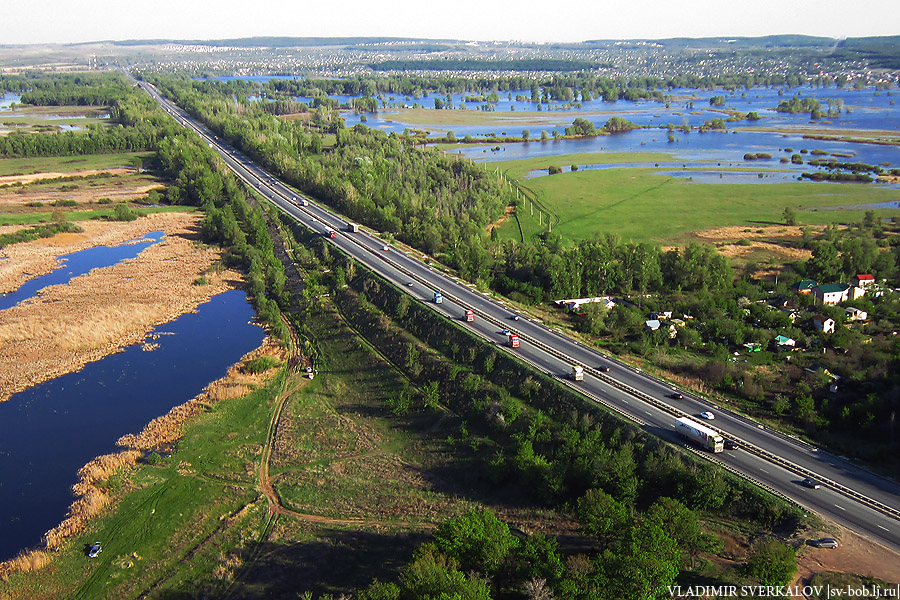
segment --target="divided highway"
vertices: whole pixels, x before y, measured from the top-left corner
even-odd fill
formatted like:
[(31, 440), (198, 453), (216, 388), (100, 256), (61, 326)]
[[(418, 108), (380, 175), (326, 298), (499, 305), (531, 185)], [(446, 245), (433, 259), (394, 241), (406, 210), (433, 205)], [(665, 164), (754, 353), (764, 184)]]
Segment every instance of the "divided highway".
[[(519, 349), (506, 349), (584, 393), (589, 399), (601, 403), (635, 421), (647, 431), (674, 442), (681, 443), (674, 431), (675, 416), (695, 415), (703, 411), (713, 411), (716, 420), (707, 423), (738, 443), (740, 448), (707, 457), (773, 491), (886, 546), (900, 551), (900, 484), (857, 467), (853, 463), (766, 428), (746, 418), (686, 394), (680, 401), (670, 398), (674, 388), (650, 376), (607, 357), (525, 317), (513, 321), (513, 312), (501, 301), (488, 296), (393, 247), (366, 231), (347, 232), (347, 222), (280, 182), (222, 141), (162, 96), (149, 83), (138, 84), (183, 125), (192, 129), (217, 151), (235, 174), (296, 220), (326, 236), (330, 229), (338, 233), (331, 242), (349, 255), (447, 317), (455, 319), (481, 337), (500, 346), (506, 346), (505, 329), (518, 334), (523, 342)], [(585, 381), (574, 383), (566, 378), (574, 363), (585, 366)], [(800, 486), (803, 477), (813, 477), (824, 484), (818, 491)], [(462, 319), (465, 309), (473, 309), (476, 321), (466, 324)], [(431, 304), (433, 291), (443, 291), (443, 304)], [(600, 366), (609, 367), (608, 373), (597, 370)]]

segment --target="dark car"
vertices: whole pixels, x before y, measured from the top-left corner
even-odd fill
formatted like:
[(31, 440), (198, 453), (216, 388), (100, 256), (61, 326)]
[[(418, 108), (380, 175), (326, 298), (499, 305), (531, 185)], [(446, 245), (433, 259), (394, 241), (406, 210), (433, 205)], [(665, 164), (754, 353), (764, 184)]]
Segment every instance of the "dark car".
[(684, 397), (682, 393), (675, 392), (671, 394), (670, 393), (670, 398), (674, 399), (679, 400), (683, 399)]
[(739, 445), (733, 440), (727, 439), (725, 440), (724, 441), (724, 445), (725, 449), (732, 450), (739, 449)]
[(817, 481), (807, 477), (801, 481), (801, 485), (808, 488), (813, 489), (819, 489), (822, 485)]
[(607, 365), (600, 365), (599, 367), (598, 365), (598, 370), (602, 372), (608, 372), (610, 371), (610, 367)]
[(101, 553), (102, 549), (100, 542), (95, 542), (90, 548), (87, 553), (88, 558), (95, 558)]
[(830, 537), (826, 537), (815, 540), (810, 540), (809, 545), (819, 548), (838, 548), (838, 543), (836, 539)]

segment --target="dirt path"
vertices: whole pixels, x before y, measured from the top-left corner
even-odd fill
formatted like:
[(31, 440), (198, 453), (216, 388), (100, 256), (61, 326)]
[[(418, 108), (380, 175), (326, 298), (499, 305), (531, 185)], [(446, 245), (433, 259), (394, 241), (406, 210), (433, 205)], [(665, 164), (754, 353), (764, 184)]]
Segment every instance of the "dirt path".
[[(288, 400), (311, 380), (305, 378), (292, 381), (290, 375), (277, 396), (274, 409), (269, 424), (265, 443), (262, 449), (258, 474), (259, 486), (267, 501), (270, 515), (274, 517), (285, 515), (313, 523), (342, 526), (384, 526), (431, 529), (430, 524), (372, 519), (350, 518), (334, 518), (291, 510), (283, 505), (274, 487), (269, 472), (271, 458), (274, 450), (279, 421)], [(289, 364), (300, 364), (295, 348), (299, 347), (295, 334), (289, 323), (285, 323), (291, 332), (292, 348), (288, 358)], [(296, 372), (294, 378), (300, 375)]]

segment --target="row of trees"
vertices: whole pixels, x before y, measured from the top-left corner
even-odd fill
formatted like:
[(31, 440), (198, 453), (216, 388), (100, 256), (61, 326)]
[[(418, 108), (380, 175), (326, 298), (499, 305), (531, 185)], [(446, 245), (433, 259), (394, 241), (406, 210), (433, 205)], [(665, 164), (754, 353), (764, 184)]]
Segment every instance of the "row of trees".
[[(463, 420), (458, 432), (447, 440), (469, 450), (470, 463), (463, 469), (523, 505), (536, 503), (575, 515), (590, 550), (561, 552), (555, 540), (537, 533), (517, 539), (488, 511), (474, 511), (439, 526), (434, 544), (423, 546), (395, 583), (376, 582), (360, 594), (359, 599), (453, 597), (491, 598), (503, 590), (537, 591), (567, 598), (657, 598), (682, 569), (690, 568), (700, 552), (718, 549), (720, 543), (701, 529), (697, 511), (754, 520), (757, 524), (790, 526), (798, 514), (705, 464), (696, 463), (610, 416), (581, 403), (567, 389), (528, 370), (510, 358), (452, 328), (426, 308), (406, 301), (394, 290), (364, 276), (351, 283), (366, 299), (347, 290), (336, 297), (343, 314), (364, 336), (417, 381), (423, 381), (424, 397), (432, 390), (436, 398), (413, 403), (422, 412), (445, 406)], [(426, 345), (409, 344), (405, 330), (420, 338)], [(333, 274), (347, 269), (332, 265)], [(453, 385), (437, 385), (437, 381), (453, 381)], [(430, 596), (422, 581), (432, 586)], [(384, 313), (397, 320), (394, 326)], [(429, 345), (442, 355), (426, 350)]]

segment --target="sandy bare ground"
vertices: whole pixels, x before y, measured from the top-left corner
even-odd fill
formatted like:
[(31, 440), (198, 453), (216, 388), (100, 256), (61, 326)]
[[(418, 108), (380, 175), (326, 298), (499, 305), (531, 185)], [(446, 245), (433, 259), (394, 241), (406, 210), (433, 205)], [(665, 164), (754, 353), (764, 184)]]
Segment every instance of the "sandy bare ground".
[[(58, 199), (67, 199), (82, 203), (88, 203), (95, 202), (98, 198), (107, 197), (115, 202), (131, 200), (145, 196), (150, 189), (163, 189), (162, 184), (148, 177), (135, 181), (131, 181), (126, 184), (114, 178), (95, 180), (89, 183), (84, 181), (76, 181), (71, 183), (77, 188), (63, 191), (53, 186), (37, 184), (25, 187), (0, 189), (0, 205), (6, 207), (39, 212), (45, 212), (53, 207), (45, 204)], [(43, 207), (33, 209), (29, 207), (26, 209), (26, 204), (35, 201), (45, 203)], [(41, 173), (38, 177), (42, 178), (48, 173)]]
[(24, 175), (16, 175), (0, 176), (0, 185), (18, 183), (27, 184), (34, 181), (55, 179), (63, 177), (84, 177), (103, 173), (107, 173), (117, 175), (136, 173), (136, 169), (127, 167), (118, 167), (120, 168), (102, 169), (94, 169), (69, 172), (43, 172)]
[(900, 554), (874, 543), (851, 531), (842, 528), (839, 537), (839, 547), (835, 549), (816, 548), (805, 546), (798, 554), (798, 566), (797, 581), (808, 581), (813, 574), (825, 571), (834, 571), (869, 576), (893, 583), (900, 582)]
[[(193, 310), (214, 295), (234, 287), (240, 279), (240, 274), (229, 270), (207, 273), (221, 257), (221, 250), (197, 245), (199, 214), (163, 213), (142, 218), (130, 223), (84, 221), (85, 233), (65, 234), (25, 244), (15, 244), (0, 251), (8, 259), (0, 261), (0, 291), (12, 291), (31, 278), (54, 269), (57, 256), (93, 246), (118, 244), (152, 231), (162, 230), (167, 234), (163, 241), (148, 248), (133, 259), (77, 277), (67, 284), (49, 287), (37, 297), (0, 313), (0, 401), (30, 386), (79, 369), (84, 365), (142, 340), (152, 328)], [(209, 285), (192, 285), (204, 273), (209, 281)]]

